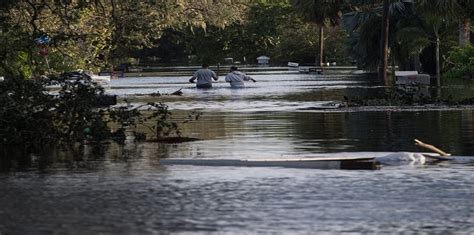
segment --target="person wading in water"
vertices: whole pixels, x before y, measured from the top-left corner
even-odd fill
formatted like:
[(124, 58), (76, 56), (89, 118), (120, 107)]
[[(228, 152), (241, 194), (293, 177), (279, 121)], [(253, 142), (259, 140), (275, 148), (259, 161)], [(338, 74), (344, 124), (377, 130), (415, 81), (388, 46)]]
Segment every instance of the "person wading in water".
[(198, 69), (194, 74), (189, 80), (189, 82), (194, 83), (195, 80), (197, 80), (196, 85), (197, 88), (212, 88), (212, 78), (215, 81), (219, 80), (215, 72), (209, 69), (209, 65), (207, 64), (203, 64), (201, 69)]
[(234, 66), (233, 65), (230, 69), (230, 72), (226, 75), (225, 80), (226, 82), (230, 83), (231, 87), (234, 88), (245, 88), (244, 81), (251, 81), (256, 82), (256, 80), (242, 72), (238, 71), (238, 68)]

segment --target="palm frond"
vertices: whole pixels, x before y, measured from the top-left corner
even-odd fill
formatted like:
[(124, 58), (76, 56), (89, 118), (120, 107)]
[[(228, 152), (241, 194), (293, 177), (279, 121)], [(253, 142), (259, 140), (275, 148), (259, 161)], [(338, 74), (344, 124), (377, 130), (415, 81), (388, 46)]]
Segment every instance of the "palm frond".
[(339, 23), (342, 13), (343, 6), (345, 1), (341, 0), (293, 0), (293, 5), (295, 9), (302, 17), (308, 21), (313, 22), (319, 25), (336, 25)]

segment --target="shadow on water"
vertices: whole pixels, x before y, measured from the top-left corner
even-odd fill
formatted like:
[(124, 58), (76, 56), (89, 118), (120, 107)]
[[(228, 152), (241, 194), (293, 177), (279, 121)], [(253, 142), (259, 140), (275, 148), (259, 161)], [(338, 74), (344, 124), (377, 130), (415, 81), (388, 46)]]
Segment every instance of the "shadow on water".
[[(29, 152), (18, 147), (10, 147), (4, 148), (0, 155), (0, 172), (29, 171), (36, 171), (46, 173), (52, 169), (63, 169), (67, 170), (80, 169), (94, 169), (94, 163), (100, 162), (112, 157), (110, 156), (111, 148), (109, 143), (104, 143), (102, 144), (79, 145), (69, 148), (60, 147), (52, 148), (45, 148), (44, 150), (33, 153)], [(124, 149), (124, 147), (116, 144), (114, 144), (114, 148)]]

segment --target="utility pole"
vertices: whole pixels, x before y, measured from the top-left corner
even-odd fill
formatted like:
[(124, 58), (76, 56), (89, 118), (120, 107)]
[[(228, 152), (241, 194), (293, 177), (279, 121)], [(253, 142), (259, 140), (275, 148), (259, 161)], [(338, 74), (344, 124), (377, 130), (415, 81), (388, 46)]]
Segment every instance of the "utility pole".
[(323, 59), (324, 53), (324, 29), (323, 25), (320, 25), (319, 32), (320, 50), (319, 61), (319, 65), (322, 72), (323, 67), (323, 63), (324, 63)]
[(441, 87), (441, 79), (440, 62), (440, 39), (438, 35), (436, 35), (436, 83), (437, 87)]

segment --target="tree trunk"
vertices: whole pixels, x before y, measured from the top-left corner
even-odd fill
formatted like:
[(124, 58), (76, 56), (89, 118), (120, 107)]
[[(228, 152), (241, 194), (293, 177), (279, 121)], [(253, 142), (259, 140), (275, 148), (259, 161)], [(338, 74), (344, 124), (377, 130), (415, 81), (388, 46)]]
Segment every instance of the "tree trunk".
[(319, 61), (319, 65), (322, 71), (323, 66), (324, 46), (324, 29), (323, 25), (320, 25), (319, 32), (319, 42), (320, 46)]
[(420, 53), (417, 53), (412, 55), (412, 70), (418, 71), (419, 72), (423, 72), (421, 71), (420, 62)]
[(460, 24), (459, 33), (459, 43), (460, 47), (464, 47), (468, 44), (470, 43), (470, 19), (468, 18), (464, 18)]
[(441, 85), (441, 80), (440, 63), (440, 40), (438, 36), (436, 39), (436, 81), (437, 87), (440, 87)]
[(388, 84), (387, 74), (388, 62), (388, 51), (389, 29), (389, 0), (384, 0), (383, 13), (382, 37), (381, 44), (382, 45), (381, 52), (381, 60), (382, 58), (381, 64), (379, 67), (379, 71), (378, 75), (380, 80), (384, 82), (386, 84)]

